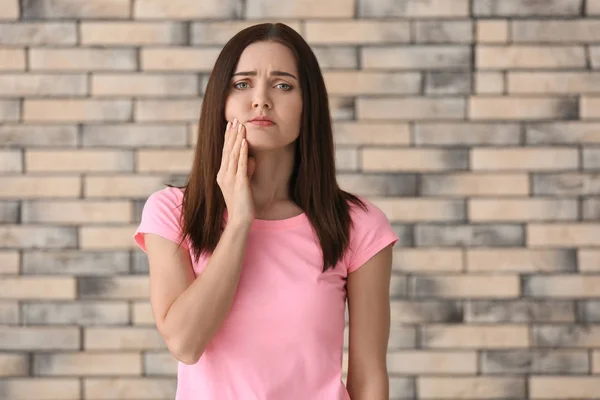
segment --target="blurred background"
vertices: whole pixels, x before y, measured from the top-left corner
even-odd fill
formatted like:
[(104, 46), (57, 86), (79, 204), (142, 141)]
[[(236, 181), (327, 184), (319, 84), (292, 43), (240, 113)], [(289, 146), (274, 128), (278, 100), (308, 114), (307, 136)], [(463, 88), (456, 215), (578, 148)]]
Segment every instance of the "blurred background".
[(240, 29), (260, 21), (283, 21), (301, 33), (313, 48), (321, 64), (330, 95), (340, 184), (345, 189), (366, 196), (386, 212), (402, 240), (396, 245), (391, 293), (392, 325), (388, 357), (391, 399), (600, 399), (600, 45), (600, 0), (20, 0), (0, 0), (0, 400), (149, 400), (174, 399), (176, 365), (154, 327), (148, 297), (147, 260), (131, 240), (146, 197), (168, 183), (183, 184), (191, 163), (200, 103), (211, 67), (224, 43)]

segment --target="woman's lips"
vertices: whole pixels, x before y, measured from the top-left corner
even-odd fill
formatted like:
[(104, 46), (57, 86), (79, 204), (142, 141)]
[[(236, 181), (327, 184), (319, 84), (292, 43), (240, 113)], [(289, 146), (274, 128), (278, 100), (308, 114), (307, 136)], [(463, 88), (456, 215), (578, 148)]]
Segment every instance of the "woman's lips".
[(274, 125), (275, 124), (271, 121), (267, 120), (253, 120), (249, 122), (257, 126), (261, 126), (262, 127)]

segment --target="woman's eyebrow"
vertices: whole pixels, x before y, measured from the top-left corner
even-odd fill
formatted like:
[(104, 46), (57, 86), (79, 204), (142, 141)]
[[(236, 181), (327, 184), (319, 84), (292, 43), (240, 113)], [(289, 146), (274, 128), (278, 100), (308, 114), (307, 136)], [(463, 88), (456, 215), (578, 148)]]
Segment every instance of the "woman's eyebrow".
[[(290, 73), (276, 70), (271, 72), (270, 75), (279, 76), (288, 76), (298, 80), (297, 77)], [(233, 74), (233, 76), (241, 76), (239, 75), (246, 76), (256, 76), (258, 72), (254, 71), (241, 71)]]

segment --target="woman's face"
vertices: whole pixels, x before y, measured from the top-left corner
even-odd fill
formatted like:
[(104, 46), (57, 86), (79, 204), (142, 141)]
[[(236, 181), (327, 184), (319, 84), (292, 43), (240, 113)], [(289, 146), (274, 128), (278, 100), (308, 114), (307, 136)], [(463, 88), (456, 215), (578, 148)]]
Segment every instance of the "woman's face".
[[(249, 144), (249, 150), (273, 150), (285, 147), (294, 142), (298, 138), (300, 129), (302, 109), (302, 99), (296, 62), (293, 54), (289, 48), (279, 43), (262, 41), (254, 43), (248, 46), (242, 53), (231, 80), (229, 92), (225, 106), (225, 116), (228, 122), (236, 119), (246, 127), (246, 137)], [(257, 117), (265, 118), (269, 121), (256, 121)]]

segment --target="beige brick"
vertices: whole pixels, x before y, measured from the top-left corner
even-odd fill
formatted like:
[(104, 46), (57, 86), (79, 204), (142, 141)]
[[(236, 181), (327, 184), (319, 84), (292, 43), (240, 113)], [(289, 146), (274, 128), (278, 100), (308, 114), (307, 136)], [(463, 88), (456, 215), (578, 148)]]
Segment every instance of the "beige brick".
[(87, 227), (79, 228), (79, 245), (81, 249), (97, 250), (104, 249), (128, 249), (137, 247), (132, 237), (136, 227), (137, 226), (126, 226)]
[(504, 93), (505, 89), (505, 77), (504, 73), (500, 72), (477, 72), (475, 75), (475, 93), (480, 94), (500, 94)]
[(129, 172), (133, 170), (133, 158), (131, 153), (124, 151), (102, 150), (27, 150), (25, 160), (28, 172)]
[(87, 76), (83, 75), (69, 75), (65, 74), (57, 75), (27, 74), (5, 74), (0, 76), (0, 96), (10, 97), (47, 96), (80, 96), (88, 94)]
[(11, 251), (7, 250), (5, 251), (0, 251), (0, 275), (5, 274), (18, 274), (20, 267), (20, 253), (16, 251)]
[(131, 18), (130, 0), (89, 0), (85, 2), (78, 0), (53, 0), (51, 1), (41, 1), (25, 3), (26, 5), (22, 11), (24, 19), (74, 19), (79, 18), (83, 19), (92, 18), (117, 18)]
[(542, 221), (565, 220), (578, 220), (578, 205), (576, 200), (549, 199), (531, 198), (524, 198), (522, 199), (471, 199), (468, 204), (468, 211), (469, 219), (474, 222), (489, 221)]
[[(165, 187), (167, 179), (158, 175), (141, 176), (137, 175), (119, 175), (117, 176), (86, 176), (84, 179), (84, 193), (85, 197), (118, 198), (145, 198), (152, 193)], [(3, 178), (0, 179), (1, 184)], [(0, 184), (0, 191), (2, 187)]]
[(443, 273), (458, 272), (462, 271), (464, 267), (463, 254), (462, 250), (458, 249), (416, 249), (404, 248), (395, 250), (393, 256), (393, 271), (412, 273), (411, 272), (420, 274), (441, 272)]
[(194, 150), (189, 150), (139, 150), (136, 155), (136, 164), (139, 172), (172, 172), (186, 173), (190, 170), (193, 160), (193, 154)]
[(134, 351), (145, 350), (165, 350), (166, 346), (163, 339), (155, 328), (124, 327), (122, 328), (85, 328), (84, 339), (85, 337), (84, 348), (87, 350)]
[(600, 391), (600, 381), (597, 376), (579, 377), (543, 376), (529, 376), (529, 393), (532, 399), (555, 399), (560, 400), (568, 398), (587, 398), (591, 399), (596, 397)]
[(22, 219), (23, 223), (54, 223), (66, 225), (76, 224), (105, 223), (127, 223), (131, 222), (133, 211), (131, 203), (122, 201), (118, 202), (84, 201), (36, 201), (23, 204), (22, 213)]
[(599, 15), (600, 13), (600, 2), (597, 0), (586, 0), (586, 9), (587, 15)]
[(19, 19), (20, 10), (19, 9), (19, 0), (2, 0), (0, 3), (3, 9), (2, 14), (0, 14), (0, 20), (15, 20)]
[[(336, 71), (334, 72), (325, 72), (324, 77), (328, 93), (335, 95), (346, 95), (393, 94), (419, 94), (421, 85), (421, 76), (417, 73), (398, 73), (346, 71)], [(351, 86), (348, 82), (352, 82)]]
[(178, 361), (172, 354), (168, 352), (153, 352), (151, 353), (145, 353), (143, 362), (144, 364), (144, 375), (168, 375), (177, 375)]
[(0, 173), (23, 173), (23, 161), (22, 152), (19, 150), (0, 150)]
[[(29, 378), (19, 378), (5, 379), (2, 383), (3, 395), (6, 399), (15, 400), (25, 399), (30, 400), (54, 400), (58, 399), (65, 400), (79, 400), (81, 391), (79, 379), (55, 379)], [(23, 397), (24, 393), (28, 397)]]
[(335, 150), (335, 156), (336, 168), (338, 171), (345, 170), (354, 171), (358, 170), (359, 166), (358, 155), (358, 150), (355, 148), (345, 148), (337, 147)]
[(110, 277), (100, 276), (96, 276), (80, 277), (78, 283), (78, 294), (80, 298), (87, 299), (147, 299), (149, 296), (149, 275), (142, 275), (138, 276), (134, 275), (130, 276), (115, 275)]
[(600, 91), (600, 73), (596, 72), (508, 72), (508, 89), (509, 93), (514, 93), (555, 94), (566, 94), (595, 93)]
[[(0, 301), (0, 324), (9, 325), (17, 325), (21, 323), (20, 313), (19, 308), (19, 303), (16, 299), (14, 300), (8, 300)], [(0, 373), (1, 376), (1, 370)]]
[(0, 50), (0, 71), (25, 71), (25, 49), (14, 49), (4, 48)]
[(84, 380), (84, 394), (86, 399), (103, 400), (111, 400), (115, 399), (124, 400), (153, 399), (173, 399), (176, 395), (176, 378), (164, 378), (154, 377), (152, 378), (108, 378), (104, 379), (94, 378), (89, 378)]
[(573, 118), (577, 112), (577, 100), (569, 99), (542, 97), (528, 97), (506, 96), (490, 97), (476, 96), (469, 99), (468, 110), (470, 119), (479, 120), (485, 119), (502, 120), (526, 120), (549, 119), (560, 119)]
[(7, 277), (0, 277), (0, 298), (5, 299), (17, 299), (21, 300), (44, 299), (50, 299), (73, 300), (76, 296), (75, 280), (71, 277), (21, 277), (17, 278)]
[(477, 68), (482, 69), (542, 69), (575, 68), (582, 68), (586, 67), (586, 57), (584, 48), (580, 46), (527, 46), (522, 45), (518, 46), (478, 46), (476, 50), (476, 60)]
[(414, 34), (416, 43), (471, 43), (473, 40), (473, 23), (469, 20), (459, 20), (453, 21), (437, 20), (431, 21), (415, 20), (413, 23)]
[(574, 252), (559, 250), (534, 250), (528, 249), (515, 248), (511, 249), (468, 249), (466, 255), (467, 271), (498, 273), (510, 272), (533, 273), (543, 273), (569, 271), (575, 271), (577, 266), (577, 261)]
[[(598, 289), (600, 282), (600, 276), (592, 275), (593, 276), (577, 275), (554, 275), (552, 276), (534, 276), (528, 277), (525, 283), (525, 294), (532, 297), (575, 298), (591, 298), (598, 297)], [(562, 246), (569, 246), (569, 243)]]
[(442, 122), (419, 122), (414, 125), (414, 141), (417, 146), (462, 146), (460, 147), (484, 145), (486, 146), (509, 145), (516, 145), (521, 143), (521, 133), (519, 125), (514, 123), (475, 123), (471, 122), (467, 123), (463, 122), (452, 123)]
[(417, 388), (419, 395), (423, 398), (448, 399), (477, 399), (526, 398), (526, 385), (525, 378), (515, 377), (419, 377), (417, 380)]
[(586, 249), (579, 249), (578, 254), (579, 270), (582, 272), (600, 272), (600, 250)]
[(600, 46), (589, 46), (590, 60), (592, 69), (599, 69), (600, 67)]
[(189, 100), (136, 100), (135, 105), (135, 113), (134, 120), (141, 122), (194, 122), (198, 120), (200, 115), (201, 103), (201, 99), (191, 99)]
[(77, 26), (75, 22), (19, 22), (18, 24), (6, 23), (0, 23), (0, 45), (8, 45), (12, 46), (19, 45), (25, 46), (46, 45), (75, 45), (77, 42)]
[(43, 249), (60, 248), (74, 248), (76, 245), (76, 233), (74, 228), (68, 227), (52, 227), (41, 225), (11, 225), (5, 224), (0, 226), (0, 236), (3, 239), (0, 243), (0, 248), (13, 248), (11, 247), (35, 249), (41, 248)]
[(350, 18), (354, 17), (354, 0), (333, 0), (326, 2), (315, 0), (306, 0), (302, 2), (283, 2), (276, 0), (248, 0), (245, 4), (245, 15), (247, 19), (270, 18), (274, 18), (278, 19), (287, 18)]
[(155, 325), (155, 320), (153, 315), (151, 306), (150, 302), (146, 301), (132, 302), (132, 313), (133, 325)]
[(0, 377), (4, 378), (7, 377), (28, 376), (29, 372), (29, 362), (27, 354), (8, 353), (4, 353), (0, 355)]
[(74, 125), (36, 125), (30, 124), (24, 125), (10, 124), (0, 125), (0, 145), (7, 147), (14, 148), (55, 147), (77, 147), (77, 127)]
[(182, 0), (174, 0), (167, 2), (160, 0), (134, 0), (134, 18), (139, 19), (171, 19), (175, 20), (206, 19), (226, 19), (238, 17), (238, 12), (236, 3), (225, 2), (217, 0), (208, 0), (199, 2)]
[(365, 122), (356, 122), (337, 122), (333, 124), (333, 128), (334, 140), (336, 144), (341, 145), (406, 145), (410, 144), (410, 129), (408, 124), (397, 123)]
[(318, 61), (319, 65), (322, 70), (335, 69), (359, 69), (358, 50), (355, 46), (341, 46), (323, 45), (322, 47), (312, 46), (311, 47)]
[(537, 20), (513, 20), (511, 23), (511, 38), (513, 42), (563, 43), (596, 43), (600, 30), (600, 21), (596, 19), (543, 20), (542, 18)]
[(519, 296), (520, 291), (519, 278), (515, 275), (473, 275), (467, 276), (435, 275), (437, 276), (416, 277), (412, 289), (416, 297), (427, 297), (434, 296), (444, 298), (514, 298)]
[(33, 357), (33, 371), (36, 376), (87, 376), (108, 375), (112, 376), (117, 375), (141, 375), (141, 363), (142, 359), (140, 354), (136, 353), (91, 353), (79, 352), (77, 353), (53, 353), (35, 354)]
[(476, 148), (471, 150), (470, 165), (473, 170), (509, 171), (516, 170), (528, 170), (532, 171), (555, 170), (571, 170), (578, 169), (579, 165), (579, 150), (571, 148), (544, 148), (540, 147), (536, 148), (529, 147), (527, 148)]
[[(191, 43), (195, 45), (222, 45), (229, 41), (236, 33), (250, 26), (260, 23), (272, 23), (273, 19), (267, 18), (268, 19), (244, 20), (226, 20), (215, 22), (206, 21), (200, 22), (193, 22), (191, 29)], [(301, 32), (301, 23), (295, 20), (287, 19), (283, 22), (299, 33)]]
[(410, 22), (389, 21), (353, 20), (345, 21), (317, 21), (306, 21), (304, 29), (304, 37), (311, 45), (318, 44), (366, 44), (373, 43), (377, 44), (392, 43), (410, 43)]
[(422, 176), (422, 183), (421, 194), (429, 196), (433, 195), (440, 196), (456, 196), (460, 197), (469, 196), (520, 196), (529, 194), (529, 180), (527, 174), (500, 174), (484, 173), (486, 174), (456, 173), (458, 174), (434, 175)]
[(600, 112), (598, 108), (600, 105), (600, 97), (595, 97), (582, 96), (580, 99), (580, 113), (581, 119), (596, 119), (600, 118)]
[(432, 171), (455, 170), (466, 170), (468, 160), (467, 153), (463, 150), (411, 149), (384, 149), (362, 148), (361, 155), (362, 166), (364, 171), (386, 171), (391, 170), (414, 171), (420, 171), (427, 172)]
[(103, 100), (81, 99), (68, 99), (63, 100), (53, 99), (46, 99), (44, 100), (26, 100), (24, 106), (24, 118), (26, 121), (41, 122), (72, 122), (87, 121), (94, 122), (125, 121), (130, 119), (132, 114), (132, 104), (130, 100)]
[(592, 357), (593, 357), (592, 362), (592, 373), (595, 374), (600, 374), (600, 350), (596, 351), (594, 351)]
[(51, 327), (0, 326), (0, 350), (19, 351), (38, 351), (49, 350), (53, 351), (60, 350), (75, 350), (80, 348), (80, 330), (76, 327), (65, 327), (63, 328)]
[(64, 198), (79, 197), (81, 190), (81, 177), (51, 177), (40, 175), (26, 175), (24, 176), (8, 176), (0, 177), (0, 198), (4, 199), (45, 198)]
[(388, 354), (387, 360), (388, 368), (390, 374), (408, 374), (412, 375), (421, 374), (475, 374), (477, 370), (477, 356), (476, 352), (466, 351), (459, 352), (455, 351), (443, 351), (417, 350), (413, 351), (392, 352)]
[(442, 69), (462, 69), (470, 67), (470, 50), (468, 46), (421, 46), (393, 47), (389, 46), (383, 47), (363, 47), (361, 50), (362, 68), (377, 69), (403, 69), (424, 70), (433, 69), (437, 70)]
[(413, 198), (370, 198), (387, 216), (392, 221), (410, 222), (425, 221), (459, 221), (464, 220), (464, 205), (462, 201), (433, 199)]
[(136, 51), (131, 49), (106, 49), (92, 48), (64, 49), (34, 48), (29, 50), (29, 68), (34, 71), (55, 71), (59, 72), (68, 71), (130, 71), (137, 69)]
[[(93, 124), (83, 126), (81, 137), (83, 147), (121, 147), (125, 148), (148, 147), (159, 147), (163, 148), (174, 147), (185, 147), (187, 144), (187, 127), (183, 124), (176, 124), (165, 124)], [(136, 101), (136, 116), (139, 116), (139, 110), (146, 101)]]
[(198, 84), (197, 77), (193, 75), (179, 75), (171, 74), (167, 75), (133, 74), (107, 75), (103, 74), (92, 76), (92, 84), (91, 91), (94, 96), (171, 96), (194, 95), (198, 94)]
[(526, 142), (529, 144), (571, 144), (586, 143), (595, 144), (600, 143), (600, 124), (588, 122), (573, 121), (571, 122), (562, 122), (540, 123), (531, 124), (526, 126)]
[(504, 20), (478, 20), (476, 23), (476, 34), (477, 42), (482, 43), (504, 43), (508, 42), (509, 36), (509, 26), (508, 21)]
[(379, 0), (381, 1), (358, 2), (358, 16), (363, 17), (390, 17), (394, 16), (401, 17), (425, 18), (438, 17), (467, 17), (470, 13), (468, 0), (430, 0), (425, 2), (420, 0), (410, 0), (399, 2), (395, 0)]
[(469, 349), (474, 348), (520, 348), (529, 346), (529, 330), (527, 325), (520, 326), (514, 325), (478, 326), (468, 326), (428, 325), (421, 327), (421, 346), (425, 348)]
[(202, 71), (211, 72), (220, 50), (219, 49), (205, 48), (191, 48), (187, 47), (175, 48), (155, 48), (146, 48), (141, 50), (141, 66), (142, 70), (151, 71), (163, 71), (167, 72), (178, 71), (194, 71), (192, 72)]
[(184, 25), (174, 22), (82, 22), (80, 25), (80, 41), (82, 45), (131, 46), (154, 45), (172, 45), (183, 44), (185, 41), (185, 29)]
[(21, 106), (19, 101), (15, 100), (0, 100), (0, 123), (8, 122), (12, 122), (19, 121), (21, 113)]
[(571, 246), (575, 247), (592, 246), (596, 246), (600, 245), (600, 225), (592, 223), (584, 224), (543, 224), (530, 224), (527, 228), (527, 232), (528, 246), (561, 247), (567, 247)]
[(385, 99), (379, 98), (358, 98), (356, 102), (356, 107), (358, 119), (382, 119), (411, 120), (464, 119), (466, 111), (465, 100), (458, 98), (423, 98), (416, 97), (412, 98)]

